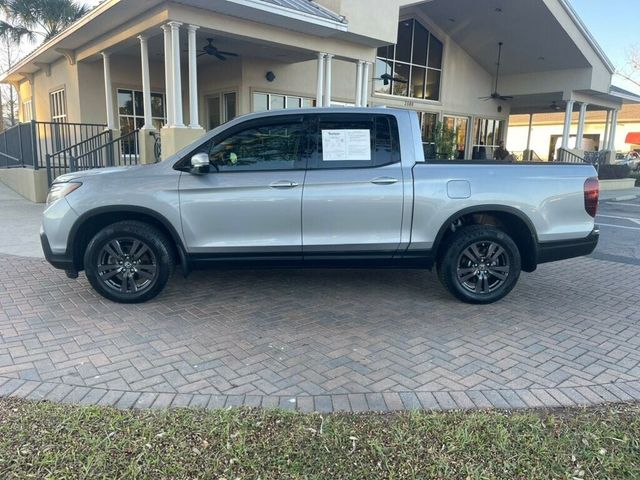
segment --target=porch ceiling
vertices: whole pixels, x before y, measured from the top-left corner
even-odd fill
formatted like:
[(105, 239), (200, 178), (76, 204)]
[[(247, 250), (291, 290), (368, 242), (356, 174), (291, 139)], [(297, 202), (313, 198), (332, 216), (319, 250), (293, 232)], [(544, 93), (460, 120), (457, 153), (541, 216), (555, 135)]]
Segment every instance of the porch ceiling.
[(497, 44), (504, 41), (502, 65), (501, 70), (504, 75), (532, 73), (536, 72), (590, 67), (589, 62), (548, 7), (543, 0), (496, 0), (492, 1), (480, 0), (434, 0), (426, 2), (416, 2), (409, 8), (421, 11), (432, 20), (489, 72), (494, 73), (496, 66)]
[[(236, 37), (230, 37), (227, 33), (223, 33), (212, 30), (202, 28), (197, 31), (196, 38), (196, 43), (198, 50), (208, 44), (208, 38), (213, 39), (213, 45), (220, 50), (235, 53), (240, 57), (261, 58), (277, 61), (283, 63), (295, 63), (315, 59), (318, 54), (300, 49), (290, 48), (259, 41)], [(122, 56), (139, 58), (140, 54), (139, 42), (136, 38), (132, 38), (111, 49), (112, 53)], [(150, 60), (164, 59), (164, 44), (162, 32), (149, 37), (148, 43)], [(181, 37), (181, 60), (184, 64), (188, 64), (188, 42), (186, 31), (182, 28)], [(203, 55), (198, 57), (198, 64), (203, 65), (215, 63), (222, 65), (227, 63), (211, 55)], [(230, 61), (234, 57), (228, 57)]]

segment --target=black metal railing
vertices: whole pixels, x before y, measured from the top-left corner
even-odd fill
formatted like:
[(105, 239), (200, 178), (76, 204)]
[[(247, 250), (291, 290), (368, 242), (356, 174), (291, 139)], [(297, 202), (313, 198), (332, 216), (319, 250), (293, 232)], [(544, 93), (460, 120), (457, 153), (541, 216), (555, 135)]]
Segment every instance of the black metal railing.
[(608, 163), (611, 152), (606, 150), (594, 152), (585, 152), (585, 161), (591, 164), (595, 167), (598, 172), (600, 168), (604, 164)]
[(107, 124), (78, 123), (33, 121), (34, 135), (36, 139), (37, 149), (36, 157), (38, 167), (45, 168), (47, 155), (52, 155), (96, 137), (105, 132)]
[(46, 165), (50, 185), (56, 177), (65, 173), (106, 167), (135, 165), (139, 163), (139, 129), (113, 139), (111, 131), (107, 131), (58, 152), (46, 155)]
[(34, 127), (33, 123), (20, 123), (0, 133), (0, 168), (23, 168), (28, 167), (38, 169), (36, 158), (37, 147), (35, 142)]

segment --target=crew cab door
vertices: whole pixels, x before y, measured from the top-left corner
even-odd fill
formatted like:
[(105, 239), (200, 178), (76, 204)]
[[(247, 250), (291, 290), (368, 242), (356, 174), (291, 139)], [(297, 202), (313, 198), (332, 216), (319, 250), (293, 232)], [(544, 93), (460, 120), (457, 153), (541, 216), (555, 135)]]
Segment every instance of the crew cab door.
[(303, 116), (285, 115), (244, 122), (223, 132), (194, 153), (208, 153), (211, 165), (208, 173), (201, 175), (183, 173), (180, 183), (180, 204), (184, 236), (189, 253), (217, 259), (279, 259), (284, 258), (301, 259), (302, 244), (301, 227), (302, 192), (309, 141)]
[(364, 113), (317, 114), (313, 123), (316, 148), (310, 160), (304, 185), (302, 218), (303, 230), (303, 250), (305, 260), (336, 257), (381, 258), (391, 258), (400, 244), (403, 208), (403, 173), (401, 164), (397, 122), (394, 116)]

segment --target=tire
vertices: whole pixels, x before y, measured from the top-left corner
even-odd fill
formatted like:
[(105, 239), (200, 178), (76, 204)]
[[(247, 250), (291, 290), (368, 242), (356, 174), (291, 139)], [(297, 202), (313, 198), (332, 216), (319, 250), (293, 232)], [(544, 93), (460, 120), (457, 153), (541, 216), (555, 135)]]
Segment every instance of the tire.
[(105, 227), (90, 240), (84, 256), (84, 265), (87, 278), (94, 289), (105, 298), (120, 303), (142, 303), (154, 298), (162, 291), (175, 268), (172, 244), (164, 234), (156, 228), (146, 223), (135, 221), (122, 221)]
[(495, 302), (505, 297), (515, 287), (521, 272), (521, 257), (518, 247), (510, 237), (504, 231), (492, 226), (476, 225), (463, 228), (454, 233), (448, 246), (438, 260), (437, 268), (440, 281), (449, 292), (463, 302), (475, 304), (487, 304)]

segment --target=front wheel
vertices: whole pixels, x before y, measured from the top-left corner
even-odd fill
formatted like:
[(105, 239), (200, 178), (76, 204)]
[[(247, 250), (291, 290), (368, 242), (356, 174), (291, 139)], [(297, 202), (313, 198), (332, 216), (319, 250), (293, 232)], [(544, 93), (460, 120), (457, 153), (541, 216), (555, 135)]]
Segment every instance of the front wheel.
[(514, 287), (519, 277), (521, 270), (521, 257), (517, 246), (509, 236), (501, 230), (491, 226), (475, 225), (460, 229), (452, 237), (450, 243), (438, 261), (438, 277), (447, 290), (459, 299), (467, 303), (486, 304), (495, 302), (506, 296)]
[(119, 303), (140, 303), (154, 298), (164, 287), (174, 269), (174, 263), (171, 245), (165, 235), (154, 227), (141, 222), (131, 221), (124, 221), (107, 226), (96, 234), (90, 242), (85, 253), (84, 264), (87, 277), (94, 289), (104, 297)]

